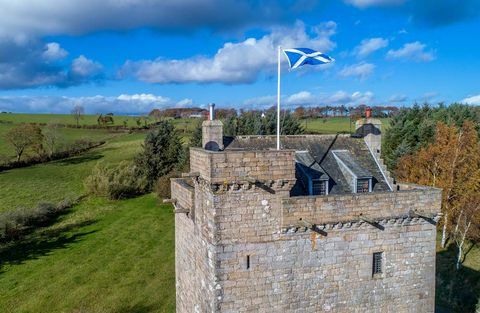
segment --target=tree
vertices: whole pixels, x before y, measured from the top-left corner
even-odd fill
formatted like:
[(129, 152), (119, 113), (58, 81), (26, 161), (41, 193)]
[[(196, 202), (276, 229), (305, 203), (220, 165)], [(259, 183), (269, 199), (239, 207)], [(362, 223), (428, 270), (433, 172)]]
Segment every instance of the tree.
[[(40, 127), (32, 124), (27, 124), (23, 125), (19, 125), (11, 129), (6, 133), (5, 138), (8, 143), (14, 148), (16, 155), (16, 159), (18, 163), (21, 159), (21, 157), (26, 150), (30, 148), (31, 149), (38, 147), (42, 145), (43, 137)], [(34, 150), (39, 150), (38, 148)]]
[(183, 158), (183, 151), (181, 141), (172, 123), (168, 121), (160, 121), (155, 128), (148, 133), (144, 142), (141, 153), (135, 158), (135, 162), (142, 174), (146, 177), (149, 187), (151, 188), (158, 178), (167, 174), (175, 168)]
[(196, 125), (191, 138), (190, 145), (192, 147), (201, 147), (202, 145), (202, 123), (200, 120)]
[(48, 124), (42, 131), (43, 136), (44, 140), (44, 145), (47, 151), (48, 156), (51, 157), (55, 152), (56, 147), (60, 138), (60, 137), (57, 124)]
[(461, 130), (454, 126), (449, 126), (443, 123), (439, 123), (436, 128), (436, 134), (433, 142), (413, 154), (407, 155), (401, 158), (396, 173), (398, 179), (410, 182), (442, 188), (442, 206), (443, 218), (442, 247), (445, 246), (447, 235), (453, 236), (459, 250), (459, 258), (461, 258), (463, 245), (466, 239), (470, 239), (477, 235), (471, 232), (479, 225), (479, 217), (478, 202), (476, 207), (474, 202), (480, 200), (476, 196), (480, 191), (480, 146), (474, 124), (470, 121), (465, 121)]
[(83, 118), (84, 112), (84, 107), (80, 105), (75, 105), (71, 112), (71, 115), (72, 113), (74, 119), (76, 122), (77, 128), (79, 125), (79, 120)]

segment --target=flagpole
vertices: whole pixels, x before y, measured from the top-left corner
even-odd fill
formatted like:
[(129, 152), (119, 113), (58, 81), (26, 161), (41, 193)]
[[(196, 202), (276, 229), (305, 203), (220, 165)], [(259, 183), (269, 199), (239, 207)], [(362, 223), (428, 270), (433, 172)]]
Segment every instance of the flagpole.
[(279, 46), (278, 45), (277, 73), (278, 77), (277, 82), (277, 150), (280, 150), (280, 79), (281, 69), (280, 65), (281, 53), (281, 47)]

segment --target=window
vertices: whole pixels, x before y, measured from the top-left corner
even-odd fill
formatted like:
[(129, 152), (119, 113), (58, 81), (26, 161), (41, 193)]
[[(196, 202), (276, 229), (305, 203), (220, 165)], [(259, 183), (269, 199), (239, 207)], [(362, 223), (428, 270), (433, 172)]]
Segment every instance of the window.
[(250, 269), (250, 255), (247, 255), (246, 260), (246, 266), (247, 270)]
[(373, 253), (373, 262), (372, 271), (372, 275), (380, 274), (384, 271), (382, 271), (382, 266), (383, 252), (377, 252)]
[(325, 180), (312, 180), (312, 195), (326, 195), (327, 193), (327, 181)]
[(357, 179), (356, 184), (356, 192), (359, 193), (363, 193), (370, 192), (370, 179), (368, 178), (364, 179)]

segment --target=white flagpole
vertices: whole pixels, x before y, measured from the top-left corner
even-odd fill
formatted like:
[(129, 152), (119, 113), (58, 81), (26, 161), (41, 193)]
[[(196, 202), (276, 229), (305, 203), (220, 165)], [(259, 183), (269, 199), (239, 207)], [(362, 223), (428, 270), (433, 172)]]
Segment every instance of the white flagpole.
[(278, 61), (277, 59), (278, 64), (277, 73), (278, 77), (277, 84), (277, 150), (280, 150), (280, 74), (281, 66), (280, 68), (281, 52), (281, 48), (282, 47), (278, 46)]

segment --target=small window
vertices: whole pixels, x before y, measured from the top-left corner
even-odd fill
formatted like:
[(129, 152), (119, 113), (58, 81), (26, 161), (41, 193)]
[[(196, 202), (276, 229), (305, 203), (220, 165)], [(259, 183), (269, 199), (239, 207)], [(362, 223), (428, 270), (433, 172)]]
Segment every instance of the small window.
[(383, 272), (382, 267), (383, 252), (377, 252), (373, 253), (373, 260), (372, 275), (380, 274)]
[(366, 178), (368, 179), (357, 179), (356, 192), (359, 193), (365, 193), (370, 192), (370, 179)]
[(246, 260), (246, 266), (247, 270), (250, 269), (250, 255), (247, 255)]
[(312, 195), (326, 195), (327, 193), (327, 181), (325, 180), (312, 180)]

